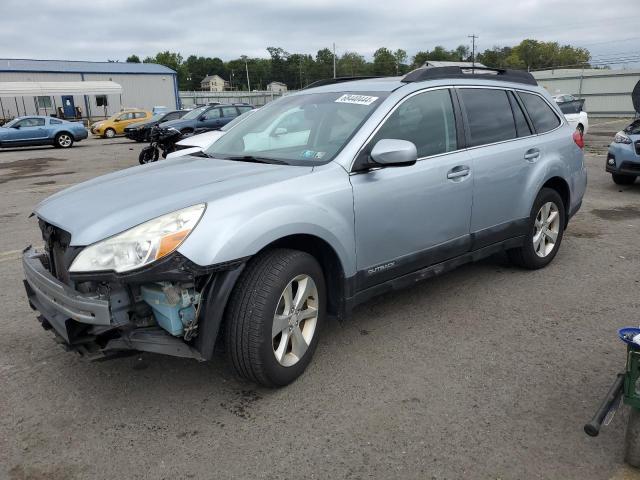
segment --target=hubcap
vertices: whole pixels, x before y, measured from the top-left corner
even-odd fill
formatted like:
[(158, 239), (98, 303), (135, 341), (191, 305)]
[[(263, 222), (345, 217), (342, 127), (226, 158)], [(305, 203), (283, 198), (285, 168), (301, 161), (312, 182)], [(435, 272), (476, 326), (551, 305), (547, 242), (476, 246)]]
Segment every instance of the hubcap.
[(71, 138), (67, 135), (61, 135), (59, 138), (59, 145), (63, 147), (67, 147), (71, 145)]
[(533, 241), (534, 251), (538, 256), (543, 258), (547, 256), (554, 250), (560, 229), (560, 217), (558, 208), (554, 202), (546, 202), (540, 209), (535, 219)]
[(110, 129), (105, 132), (107, 137), (110, 138), (114, 137), (115, 136), (115, 132), (112, 130)]
[(297, 276), (288, 283), (281, 295), (274, 315), (272, 327), (272, 347), (276, 360), (282, 365), (286, 367), (294, 365), (303, 357), (309, 346), (315, 333), (318, 316), (318, 292), (314, 281), (310, 276), (303, 274)]

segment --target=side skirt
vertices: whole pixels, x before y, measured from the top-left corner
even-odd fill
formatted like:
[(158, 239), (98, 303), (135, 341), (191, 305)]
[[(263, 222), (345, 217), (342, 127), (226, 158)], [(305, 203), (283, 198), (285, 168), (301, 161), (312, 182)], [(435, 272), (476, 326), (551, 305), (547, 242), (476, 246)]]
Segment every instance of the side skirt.
[[(354, 307), (384, 293), (402, 289), (412, 286), (416, 283), (447, 272), (465, 264), (481, 260), (497, 253), (522, 246), (524, 242), (525, 236), (519, 236), (501, 242), (486, 246), (477, 250), (466, 253), (450, 259), (395, 278), (358, 292), (354, 296), (345, 299), (344, 306), (344, 313), (343, 318), (349, 318)], [(347, 279), (347, 282), (352, 281), (352, 279)]]

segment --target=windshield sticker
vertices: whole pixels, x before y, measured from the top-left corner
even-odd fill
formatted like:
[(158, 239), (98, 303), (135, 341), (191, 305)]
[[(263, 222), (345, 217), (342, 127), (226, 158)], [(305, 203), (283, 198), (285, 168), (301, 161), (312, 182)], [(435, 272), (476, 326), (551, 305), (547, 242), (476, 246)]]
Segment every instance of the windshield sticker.
[(375, 102), (379, 97), (362, 95), (350, 94), (345, 94), (335, 100), (335, 103), (347, 103), (352, 104), (363, 105), (368, 106)]
[(316, 159), (320, 159), (324, 156), (326, 152), (316, 152), (314, 158)]
[(302, 158), (306, 159), (310, 159), (314, 158), (317, 152), (316, 152), (312, 150), (304, 150), (302, 153)]

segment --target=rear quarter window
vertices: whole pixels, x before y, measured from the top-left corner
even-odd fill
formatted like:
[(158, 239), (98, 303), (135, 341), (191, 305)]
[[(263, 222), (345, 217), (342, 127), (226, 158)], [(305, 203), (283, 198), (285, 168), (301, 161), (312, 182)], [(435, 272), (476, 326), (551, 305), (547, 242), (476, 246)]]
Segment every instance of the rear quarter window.
[(560, 125), (560, 120), (551, 107), (540, 96), (533, 94), (521, 92), (517, 92), (522, 100), (535, 129), (538, 134), (547, 132), (554, 129)]

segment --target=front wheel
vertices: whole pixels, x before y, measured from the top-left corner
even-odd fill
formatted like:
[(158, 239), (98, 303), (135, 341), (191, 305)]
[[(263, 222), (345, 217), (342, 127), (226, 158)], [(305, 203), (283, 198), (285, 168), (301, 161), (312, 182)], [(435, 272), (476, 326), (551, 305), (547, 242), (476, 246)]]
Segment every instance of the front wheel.
[(528, 229), (523, 246), (507, 251), (512, 262), (519, 266), (530, 269), (536, 269), (543, 268), (551, 262), (557, 253), (561, 243), (565, 224), (565, 208), (561, 197), (554, 189), (543, 188), (539, 193), (533, 205), (528, 222)]
[(612, 174), (612, 178), (614, 183), (620, 185), (630, 185), (634, 183), (635, 182), (636, 176), (630, 175)]
[(158, 149), (152, 146), (147, 146), (140, 151), (139, 158), (139, 164), (145, 164), (157, 161), (159, 157)]
[(310, 362), (318, 342), (319, 332), (325, 317), (326, 293), (323, 271), (314, 257), (301, 251), (285, 249), (275, 249), (258, 255), (249, 262), (233, 291), (225, 315), (225, 341), (230, 360), (236, 371), (243, 377), (267, 387), (277, 387), (289, 384), (302, 374)]
[(104, 133), (104, 136), (107, 138), (114, 138), (116, 134), (115, 130), (111, 128), (107, 128)]
[(637, 468), (640, 467), (640, 411), (635, 408), (631, 408), (628, 421), (625, 439), (625, 462), (630, 465)]

